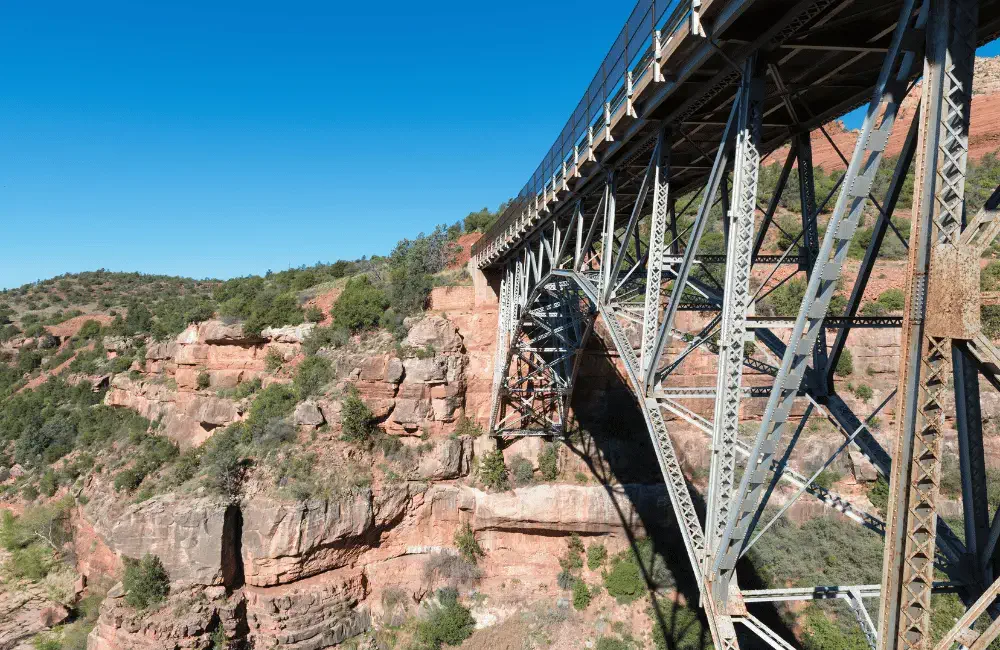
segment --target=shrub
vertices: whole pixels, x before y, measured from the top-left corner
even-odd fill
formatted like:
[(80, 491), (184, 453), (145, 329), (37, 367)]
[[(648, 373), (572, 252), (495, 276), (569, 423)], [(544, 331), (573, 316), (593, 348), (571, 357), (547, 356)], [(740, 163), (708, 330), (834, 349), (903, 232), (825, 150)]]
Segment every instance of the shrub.
[(842, 377), (851, 375), (854, 371), (853, 362), (853, 355), (849, 349), (845, 348), (842, 351), (835, 368), (835, 374)]
[(442, 589), (437, 592), (439, 603), (431, 608), (426, 619), (418, 623), (415, 638), (422, 647), (436, 650), (441, 648), (442, 644), (453, 645), (458, 645), (472, 634), (475, 626), (475, 621), (468, 609), (458, 603), (456, 589)]
[(201, 371), (197, 376), (197, 385), (198, 389), (203, 390), (208, 388), (210, 384), (210, 376), (207, 371)]
[[(656, 650), (703, 650), (708, 645), (709, 633), (696, 610), (676, 603), (668, 598), (658, 598), (649, 609), (649, 614), (652, 620), (652, 636)], [(661, 621), (669, 628), (665, 631)]]
[(246, 469), (246, 463), (241, 450), (246, 428), (241, 422), (227, 427), (210, 438), (205, 445), (200, 464), (202, 470), (206, 477), (208, 487), (219, 493), (236, 498), (240, 493)]
[(280, 369), (284, 363), (284, 359), (280, 352), (274, 349), (269, 349), (265, 357), (265, 367), (270, 372), (274, 372)]
[(530, 461), (519, 455), (515, 455), (512, 459), (511, 466), (511, 472), (514, 478), (515, 485), (525, 485), (531, 482), (534, 472), (533, 464)]
[(839, 472), (828, 469), (822, 471), (816, 478), (814, 481), (815, 486), (825, 490), (830, 490), (835, 482), (841, 479), (841, 474)]
[(615, 560), (610, 571), (604, 574), (604, 582), (608, 592), (612, 596), (620, 603), (624, 604), (629, 603), (644, 595), (647, 590), (647, 586), (638, 563), (631, 556), (619, 556)]
[(867, 496), (872, 505), (883, 515), (887, 513), (888, 500), (889, 496), (889, 485), (884, 477), (879, 476), (874, 484), (869, 488)]
[(355, 332), (376, 327), (383, 313), (389, 306), (389, 302), (384, 292), (372, 284), (366, 276), (350, 279), (344, 290), (331, 309), (331, 315), (338, 326)]
[(39, 489), (42, 494), (48, 497), (52, 497), (58, 488), (58, 480), (54, 471), (49, 467), (43, 474), (39, 481)]
[(342, 402), (341, 419), (343, 436), (347, 441), (366, 442), (370, 440), (377, 429), (376, 420), (373, 413), (352, 387)]
[(128, 468), (118, 473), (114, 479), (114, 487), (116, 491), (120, 492), (124, 491), (131, 494), (141, 483), (145, 476), (136, 468)]
[(549, 443), (545, 445), (538, 458), (539, 471), (543, 479), (547, 481), (551, 481), (556, 479), (558, 475), (557, 450), (554, 444)]
[(308, 355), (313, 355), (323, 348), (337, 349), (347, 344), (350, 340), (350, 333), (345, 327), (338, 325), (331, 325), (327, 327), (315, 327), (303, 342), (303, 350)]
[(995, 339), (1000, 338), (1000, 305), (985, 305), (980, 308), (982, 328), (984, 333), (991, 339)]
[(504, 491), (510, 488), (508, 473), (508, 469), (505, 463), (503, 455), (499, 449), (495, 451), (485, 453), (481, 459), (479, 464), (478, 473), (480, 481), (488, 488), (495, 490)]
[(586, 584), (581, 578), (575, 581), (572, 590), (572, 597), (573, 607), (579, 611), (585, 610), (589, 605), (593, 596)]
[(304, 317), (307, 322), (316, 323), (323, 321), (325, 317), (325, 315), (319, 307), (315, 305), (310, 305), (305, 311)]
[(477, 565), (466, 561), (462, 557), (446, 553), (432, 553), (428, 557), (424, 567), (424, 579), (427, 584), (432, 585), (441, 580), (453, 588), (470, 586), (479, 580), (481, 576), (481, 572)]
[(631, 646), (621, 639), (615, 637), (602, 636), (598, 640), (594, 650), (630, 650)]
[(895, 288), (890, 288), (880, 294), (877, 301), (887, 312), (897, 312), (904, 310), (905, 300), (905, 294), (901, 289)]
[(77, 332), (77, 338), (84, 340), (87, 340), (97, 338), (101, 333), (101, 323), (95, 320), (86, 320)]
[(863, 383), (854, 388), (854, 394), (860, 399), (866, 402), (870, 400), (873, 396), (873, 389), (868, 385)]
[(572, 589), (577, 580), (576, 576), (568, 569), (562, 569), (557, 577), (557, 584), (561, 589), (566, 590)]
[(256, 440), (261, 434), (263, 429), (269, 422), (283, 418), (292, 413), (297, 402), (296, 394), (290, 387), (279, 384), (272, 384), (258, 393), (251, 405), (247, 421), (252, 437)]
[(462, 558), (469, 563), (476, 564), (479, 558), (484, 557), (485, 553), (478, 543), (474, 532), (471, 528), (470, 524), (466, 523), (455, 533), (454, 540), (455, 544)]
[(607, 551), (605, 545), (596, 543), (587, 548), (587, 565), (590, 570), (596, 570), (603, 564), (607, 557)]
[(147, 553), (140, 561), (125, 557), (125, 571), (123, 579), (123, 586), (126, 592), (125, 602), (133, 608), (141, 610), (157, 605), (165, 600), (169, 593), (170, 583), (169, 577), (162, 563), (158, 557)]
[(475, 438), (483, 434), (482, 428), (473, 420), (464, 415), (459, 418), (456, 424), (455, 433), (458, 436), (467, 436)]
[(318, 356), (309, 356), (299, 364), (293, 383), (300, 399), (304, 399), (319, 392), (333, 377), (333, 371), (330, 363), (326, 358)]

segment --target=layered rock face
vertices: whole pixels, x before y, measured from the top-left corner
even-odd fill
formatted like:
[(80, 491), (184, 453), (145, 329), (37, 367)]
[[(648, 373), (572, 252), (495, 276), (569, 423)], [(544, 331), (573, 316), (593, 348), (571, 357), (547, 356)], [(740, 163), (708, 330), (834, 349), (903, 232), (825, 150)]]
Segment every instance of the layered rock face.
[[(483, 422), (489, 407), (497, 304), (471, 286), (434, 289), (429, 316), (412, 324), (402, 345), (376, 339), (320, 352), (332, 362), (338, 388), (356, 387), (387, 433), (401, 439), (411, 455), (392, 473), (379, 470), (372, 484), (339, 491), (327, 498), (295, 501), (253, 490), (239, 502), (196, 494), (158, 496), (138, 504), (124, 505), (113, 499), (91, 501), (82, 512), (107, 552), (89, 554), (104, 567), (108, 557), (158, 555), (172, 578), (171, 599), (153, 615), (141, 616), (123, 604), (121, 592), (113, 592), (91, 637), (91, 650), (207, 647), (221, 625), (229, 641), (312, 650), (332, 647), (384, 621), (383, 596), (402, 592), (409, 603), (425, 598), (445, 579), (461, 584), (464, 576), (441, 576), (456, 553), (456, 533), (468, 523), (486, 554), (479, 564), (478, 591), (500, 595), (516, 584), (520, 594), (551, 593), (569, 534), (604, 543), (612, 553), (627, 547), (628, 538), (670, 529), (669, 502), (651, 452), (643, 452), (644, 425), (623, 421), (632, 399), (614, 357), (596, 338), (585, 356), (576, 403), (581, 423), (604, 434), (592, 449), (560, 445), (558, 462), (563, 480), (583, 476), (583, 483), (545, 483), (495, 493), (478, 489), (471, 477), (475, 456), (494, 448), (491, 440), (455, 436), (456, 421), (464, 414)], [(171, 437), (186, 446), (197, 446), (217, 428), (244, 417), (248, 404), (225, 397), (225, 389), (260, 376), (267, 382), (290, 380), (266, 372), (266, 357), (273, 349), (293, 367), (308, 328), (267, 331), (254, 338), (221, 323), (205, 323), (150, 352), (138, 378), (114, 377), (107, 401), (163, 420)], [(863, 373), (880, 400), (894, 380), (899, 335), (879, 330), (860, 330), (851, 335), (856, 373)], [(343, 457), (357, 462), (363, 455), (338, 440), (341, 402), (331, 396), (300, 403), (293, 416), (303, 440), (311, 434)], [(695, 474), (709, 465), (706, 435), (675, 418), (669, 429), (686, 464)], [(698, 352), (678, 380), (689, 387), (715, 384), (714, 357)], [(536, 467), (545, 441), (526, 437), (503, 449), (509, 466), (521, 457)], [(843, 437), (818, 435), (805, 440), (802, 448), (817, 458), (832, 450)], [(803, 500), (789, 512), (795, 519), (829, 514), (820, 504)], [(182, 375), (208, 373), (214, 386), (200, 390)], [(752, 422), (761, 406), (749, 402), (744, 415)], [(693, 407), (711, 418), (711, 400)], [(767, 383), (767, 377), (748, 375), (748, 383)], [(595, 475), (609, 485), (599, 485), (587, 477)]]

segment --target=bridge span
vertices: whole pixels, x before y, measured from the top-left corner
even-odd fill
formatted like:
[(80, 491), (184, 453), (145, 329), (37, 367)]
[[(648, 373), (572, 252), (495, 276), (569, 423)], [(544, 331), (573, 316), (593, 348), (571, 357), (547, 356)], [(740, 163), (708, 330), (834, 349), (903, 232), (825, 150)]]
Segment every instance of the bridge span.
[[(1000, 32), (1000, 0), (640, 0), (561, 133), (522, 191), (473, 249), (472, 263), (498, 285), (500, 301), (490, 431), (500, 441), (514, 436), (566, 434), (583, 349), (596, 330), (619, 353), (621, 369), (644, 415), (716, 648), (796, 647), (755, 616), (756, 608), (778, 601), (836, 597), (849, 603), (871, 648), (986, 648), (1000, 633), (1000, 513), (988, 501), (979, 390), (981, 378), (1000, 390), (1000, 351), (981, 329), (980, 260), (1000, 231), (1000, 188), (975, 215), (966, 209), (965, 184), (975, 48)], [(884, 576), (881, 585), (818, 585), (804, 589), (745, 590), (739, 580), (746, 552), (799, 497), (816, 499), (884, 537)], [(850, 447), (864, 455), (891, 486), (885, 519), (816, 484), (817, 475), (797, 471), (792, 452), (809, 417), (827, 417), (843, 434), (828, 466)], [(853, 328), (900, 327), (902, 336), (898, 388), (870, 413), (855, 414), (840, 393), (835, 371)], [(830, 192), (818, 196), (811, 156), (812, 136), (832, 119), (865, 104), (868, 109), (854, 152), (842, 152), (847, 170)], [(904, 317), (860, 316), (861, 301), (886, 237), (898, 237), (908, 251)], [(665, 422), (665, 413), (703, 431), (712, 453), (705, 508), (696, 507)], [(964, 519), (956, 531), (937, 515), (945, 411), (957, 422)], [(865, 211), (875, 210), (873, 232), (845, 305), (830, 312), (849, 250)], [(757, 308), (768, 292), (797, 275), (807, 279), (796, 317), (760, 318)], [(779, 199), (789, 182), (797, 182), (801, 233), (785, 237), (784, 250), (771, 250)], [(903, 99), (919, 81), (919, 109), (896, 160), (883, 159)], [(931, 615), (942, 591), (957, 593), (968, 610), (941, 639), (931, 638)], [(718, 360), (715, 385), (692, 387), (676, 381), (690, 355), (707, 350)], [(905, 239), (891, 221), (911, 167), (915, 176), (910, 235)], [(789, 143), (776, 185), (765, 194), (758, 178), (762, 159)], [(874, 420), (892, 399), (896, 415), (890, 454), (874, 435)], [(751, 400), (766, 404), (751, 436), (740, 436), (741, 407)], [(791, 484), (794, 494), (782, 507), (769, 506), (778, 484)], [(690, 399), (714, 399), (711, 420), (692, 410)], [(747, 385), (744, 369), (772, 378), (766, 385)], [(893, 169), (887, 188), (874, 187), (880, 167)], [(723, 244), (708, 251), (706, 233), (721, 230)], [(682, 311), (698, 311), (698, 319), (677, 318)]]

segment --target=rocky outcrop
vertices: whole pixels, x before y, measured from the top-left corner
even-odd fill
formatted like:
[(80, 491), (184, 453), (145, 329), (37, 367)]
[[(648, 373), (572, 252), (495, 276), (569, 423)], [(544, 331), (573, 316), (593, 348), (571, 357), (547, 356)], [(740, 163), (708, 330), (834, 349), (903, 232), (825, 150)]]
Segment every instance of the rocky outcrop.
[(317, 650), (338, 644), (369, 629), (371, 625), (371, 618), (366, 608), (358, 606), (367, 594), (366, 581), (360, 572), (345, 578), (335, 575), (325, 576), (320, 580), (294, 584), (287, 588), (251, 589), (246, 591), (249, 631), (256, 647), (293, 647), (297, 650)]
[(128, 507), (119, 512), (115, 500), (91, 501), (84, 509), (84, 514), (112, 550), (119, 556), (139, 558), (150, 552), (160, 558), (173, 583), (185, 586), (222, 584), (222, 546), (225, 513), (228, 503), (223, 499), (211, 497), (190, 498), (168, 493)]
[(242, 592), (227, 597), (223, 587), (200, 589), (172, 589), (169, 599), (157, 608), (150, 610), (136, 610), (125, 603), (125, 592), (119, 582), (110, 592), (102, 605), (100, 618), (88, 638), (88, 650), (199, 650), (211, 647), (213, 631), (221, 625), (229, 638), (236, 637), (238, 624), (237, 617), (244, 608)]
[(338, 499), (285, 502), (262, 498), (250, 500), (243, 508), (242, 545), (246, 583), (252, 586), (270, 586), (292, 582), (320, 573), (347, 566), (361, 555), (372, 538), (377, 522), (395, 519), (405, 504), (405, 487), (403, 501), (377, 512), (372, 492), (369, 488)]
[(210, 436), (213, 429), (232, 423), (240, 418), (243, 406), (235, 401), (214, 396), (176, 390), (164, 382), (155, 380), (133, 379), (128, 374), (118, 374), (111, 379), (111, 387), (105, 397), (105, 404), (133, 409), (149, 420), (162, 420), (164, 434), (176, 442), (183, 448), (197, 446)]
[[(6, 585), (0, 591), (0, 650), (29, 650), (35, 647), (32, 642), (32, 637), (66, 620), (69, 614), (65, 607), (51, 600), (44, 585), (35, 584), (25, 581)], [(0, 561), (6, 559), (0, 556)]]

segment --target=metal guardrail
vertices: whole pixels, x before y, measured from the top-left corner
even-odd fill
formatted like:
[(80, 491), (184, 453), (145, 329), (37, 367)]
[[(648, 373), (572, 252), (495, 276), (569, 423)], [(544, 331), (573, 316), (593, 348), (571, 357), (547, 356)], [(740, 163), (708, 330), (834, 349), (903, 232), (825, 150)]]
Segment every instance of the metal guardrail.
[(639, 0), (563, 130), (529, 180), (496, 221), (472, 247), (471, 254), (475, 257), (508, 228), (538, 197), (556, 189), (576, 163), (581, 151), (586, 151), (593, 139), (593, 134), (603, 128), (611, 116), (628, 97), (632, 86), (648, 74), (650, 60), (654, 57), (657, 32), (661, 43), (665, 42), (680, 29), (700, 0)]

